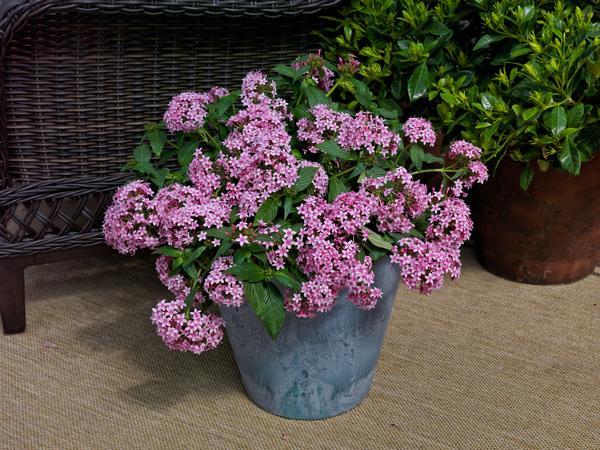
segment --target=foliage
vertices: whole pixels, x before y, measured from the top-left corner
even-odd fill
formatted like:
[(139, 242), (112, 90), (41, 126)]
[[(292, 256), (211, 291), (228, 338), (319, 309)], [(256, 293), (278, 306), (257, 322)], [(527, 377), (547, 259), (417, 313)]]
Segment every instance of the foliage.
[[(581, 162), (589, 160), (596, 149), (599, 134), (598, 79), (600, 68), (598, 61), (599, 9), (597, 0), (585, 2), (497, 0), (446, 0), (438, 2), (407, 0), (388, 1), (354, 0), (333, 20), (336, 25), (320, 34), (328, 55), (357, 54), (364, 62), (359, 72), (363, 82), (374, 90), (376, 99), (395, 99), (407, 114), (421, 114), (444, 126), (450, 140), (463, 137), (483, 148), (485, 162), (496, 165), (508, 153), (513, 160), (525, 163), (521, 186), (525, 189), (531, 181), (531, 163), (537, 163), (543, 171), (554, 165), (575, 175), (579, 173)], [(431, 108), (422, 105), (425, 95)]]
[[(473, 83), (476, 70), (483, 60), (468, 44), (478, 32), (470, 24), (479, 12), (470, 1), (458, 0), (424, 1), (406, 0), (354, 0), (341, 10), (338, 17), (331, 17), (334, 26), (319, 34), (328, 58), (346, 58), (348, 54), (354, 54), (361, 62), (359, 73), (363, 82), (374, 92), (376, 98), (395, 104), (403, 111), (405, 116), (417, 114), (433, 118), (435, 103), (428, 102), (428, 95), (435, 82), (441, 78), (450, 76), (461, 81), (462, 88)], [(352, 86), (347, 86), (348, 91), (355, 92)]]
[(532, 168), (528, 165), (535, 162), (544, 172), (551, 166), (559, 166), (573, 175), (579, 174), (582, 161), (589, 160), (597, 148), (599, 110), (598, 105), (600, 24), (593, 21), (592, 12), (558, 2), (542, 7), (534, 3), (526, 4), (516, 1), (506, 0), (494, 3), (492, 11), (483, 15), (483, 21), (489, 33), (483, 36), (494, 43), (491, 53), (495, 55), (491, 63), (498, 67), (494, 79), (485, 85), (461, 91), (449, 80), (440, 80), (438, 87), (447, 102), (438, 111), (445, 121), (461, 128), (465, 137), (474, 141), (483, 148), (485, 160), (498, 162), (507, 152), (513, 160), (527, 164), (521, 179), (521, 185), (525, 190), (531, 181)]

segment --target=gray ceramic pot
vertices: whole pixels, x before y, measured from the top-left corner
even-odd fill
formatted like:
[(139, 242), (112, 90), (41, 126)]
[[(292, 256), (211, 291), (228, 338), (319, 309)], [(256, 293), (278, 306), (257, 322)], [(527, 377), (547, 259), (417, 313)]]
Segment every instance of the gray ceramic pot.
[(360, 310), (349, 301), (345, 292), (340, 295), (333, 310), (312, 319), (299, 319), (288, 313), (282, 329), (275, 341), (271, 339), (261, 323), (249, 306), (245, 305), (238, 309), (225, 307), (219, 308), (225, 321), (228, 336), (246, 393), (254, 403), (272, 414), (292, 419), (320, 419), (334, 416), (355, 407), (368, 394), (392, 309), (399, 280), (399, 269), (386, 258), (379, 261), (374, 266), (376, 286), (382, 289), (383, 297), (374, 309), (369, 311)]

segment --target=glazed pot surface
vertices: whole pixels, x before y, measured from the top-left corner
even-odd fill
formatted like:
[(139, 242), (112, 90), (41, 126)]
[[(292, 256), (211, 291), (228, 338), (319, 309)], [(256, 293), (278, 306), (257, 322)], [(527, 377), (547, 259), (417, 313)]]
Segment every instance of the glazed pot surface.
[(246, 393), (254, 403), (272, 414), (292, 419), (321, 419), (337, 415), (354, 407), (366, 396), (370, 388), (392, 309), (399, 280), (399, 269), (386, 258), (379, 261), (374, 265), (375, 285), (383, 290), (383, 295), (374, 309), (368, 311), (360, 310), (348, 300), (346, 291), (340, 295), (333, 310), (311, 319), (300, 319), (288, 313), (279, 335), (274, 341), (266, 332), (263, 325), (247, 304), (239, 308), (219, 307), (225, 323), (228, 336)]
[(593, 160), (582, 165), (581, 174), (576, 177), (557, 169), (551, 169), (547, 172), (536, 171), (529, 189), (524, 192), (519, 186), (521, 166), (511, 161), (503, 161), (492, 179), (475, 193), (473, 211), (478, 257), (483, 266), (494, 274), (516, 281), (537, 284), (553, 284), (568, 283), (584, 278), (592, 272), (600, 260), (600, 156), (596, 156)]

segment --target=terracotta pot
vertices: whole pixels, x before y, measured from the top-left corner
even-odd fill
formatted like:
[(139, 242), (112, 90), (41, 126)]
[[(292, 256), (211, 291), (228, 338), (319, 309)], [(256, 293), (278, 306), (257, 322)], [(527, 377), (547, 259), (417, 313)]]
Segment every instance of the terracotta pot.
[(581, 174), (576, 177), (554, 168), (544, 173), (536, 169), (532, 183), (526, 192), (519, 187), (521, 166), (509, 160), (503, 161), (494, 176), (489, 182), (474, 193), (473, 215), (475, 222), (475, 236), (479, 260), (486, 269), (495, 274), (515, 281), (537, 284), (556, 284), (573, 282), (589, 275), (600, 261), (600, 155), (582, 165)]

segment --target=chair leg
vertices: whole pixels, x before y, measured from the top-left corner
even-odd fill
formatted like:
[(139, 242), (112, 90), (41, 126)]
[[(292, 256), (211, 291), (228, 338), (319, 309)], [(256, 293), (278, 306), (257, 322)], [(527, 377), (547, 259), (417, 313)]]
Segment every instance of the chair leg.
[(24, 266), (20, 264), (17, 258), (4, 258), (0, 260), (0, 314), (3, 324), (4, 333), (7, 334), (19, 333), (24, 331), (26, 322), (25, 309), (24, 274)]

